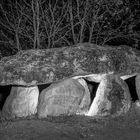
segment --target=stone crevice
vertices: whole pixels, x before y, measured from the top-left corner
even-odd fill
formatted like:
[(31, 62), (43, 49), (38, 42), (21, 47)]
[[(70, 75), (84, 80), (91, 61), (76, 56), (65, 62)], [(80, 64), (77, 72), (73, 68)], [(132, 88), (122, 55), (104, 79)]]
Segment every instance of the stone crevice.
[(128, 78), (123, 81), (125, 81), (129, 88), (131, 98), (132, 102), (134, 102), (138, 100), (139, 99), (138, 96), (136, 89), (136, 84), (135, 80), (136, 76), (134, 76), (129, 78)]
[(46, 83), (48, 84), (43, 84), (37, 85), (39, 90), (39, 94), (45, 89), (49, 87), (52, 83)]
[(1, 86), (0, 84), (0, 109), (1, 111), (7, 98), (10, 94), (10, 93), (12, 86), (13, 85), (9, 85)]
[(84, 79), (88, 87), (90, 94), (91, 103), (89, 104), (91, 105), (96, 95), (96, 92), (99, 85), (99, 83), (92, 81), (90, 81), (85, 78), (86, 79)]

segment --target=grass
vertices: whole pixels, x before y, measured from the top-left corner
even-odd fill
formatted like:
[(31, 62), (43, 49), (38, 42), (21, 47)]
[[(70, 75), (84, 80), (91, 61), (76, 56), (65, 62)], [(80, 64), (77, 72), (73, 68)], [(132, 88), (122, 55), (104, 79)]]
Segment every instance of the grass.
[[(35, 136), (38, 135), (38, 137), (43, 136), (47, 139), (48, 137), (47, 133), (49, 129), (55, 133), (55, 132), (60, 133), (60, 137), (59, 138), (77, 139), (78, 136), (81, 139), (97, 139), (99, 140), (105, 138), (103, 139), (108, 139), (108, 138), (112, 139), (119, 138), (116, 140), (119, 140), (127, 136), (127, 132), (129, 134), (131, 138), (135, 138), (135, 131), (139, 131), (140, 129), (140, 110), (139, 110), (135, 108), (135, 104), (132, 104), (132, 108), (130, 110), (127, 114), (117, 117), (111, 118), (113, 117), (105, 117), (101, 118), (97, 117), (91, 117), (79, 115), (67, 116), (62, 115), (57, 117), (48, 116), (47, 118), (42, 119), (38, 119), (37, 115), (24, 118), (20, 118), (8, 119), (5, 118), (0, 115), (0, 131), (4, 136), (9, 135), (10, 138), (10, 132), (12, 134), (11, 135), (15, 135), (20, 138), (20, 133), (24, 133), (23, 134), (24, 139), (27, 135), (27, 133), (30, 134), (30, 137), (35, 134)], [(132, 130), (132, 135), (131, 133)]]
[[(48, 116), (47, 118), (42, 119), (38, 119), (37, 115), (31, 116), (24, 118), (5, 118), (2, 114), (0, 111), (0, 122), (1, 126), (6, 126), (13, 122), (15, 122), (23, 120), (35, 120), (51, 122), (51, 123), (64, 124), (70, 126), (77, 126), (83, 130), (84, 128), (88, 128), (92, 131), (95, 127), (98, 128), (115, 126), (119, 128), (120, 127), (135, 127), (140, 127), (140, 109), (136, 109), (135, 104), (133, 103), (131, 108), (129, 112), (128, 112), (124, 115), (117, 117), (111, 118), (113, 117), (105, 117), (101, 118), (97, 117), (90, 117), (86, 116), (78, 115), (67, 116), (61, 115), (57, 117)], [(91, 124), (94, 124), (94, 128), (93, 129)], [(89, 129), (85, 130), (88, 131), (88, 130)]]

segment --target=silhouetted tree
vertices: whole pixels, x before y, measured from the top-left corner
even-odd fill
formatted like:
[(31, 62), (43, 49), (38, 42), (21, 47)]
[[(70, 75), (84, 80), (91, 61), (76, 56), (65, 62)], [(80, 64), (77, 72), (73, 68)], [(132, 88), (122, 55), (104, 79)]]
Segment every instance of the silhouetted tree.
[(87, 42), (102, 45), (107, 44), (111, 44), (115, 43), (119, 45), (122, 44), (130, 45), (134, 47), (138, 48), (139, 45), (140, 35), (139, 27), (140, 23), (140, 5), (138, 0), (131, 1), (129, 0), (60, 0), (33, 0), (29, 1), (25, 0), (10, 0), (6, 3), (3, 1), (0, 2), (0, 45), (11, 48), (15, 52), (25, 49), (32, 49), (68, 46), (79, 43)]

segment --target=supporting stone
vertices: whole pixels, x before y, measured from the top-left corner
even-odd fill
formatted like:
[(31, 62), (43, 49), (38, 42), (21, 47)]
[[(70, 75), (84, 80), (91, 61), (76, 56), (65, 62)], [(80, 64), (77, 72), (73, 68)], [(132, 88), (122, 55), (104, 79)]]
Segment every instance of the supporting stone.
[(37, 113), (39, 118), (44, 118), (48, 116), (53, 116), (64, 115), (68, 115), (77, 114), (77, 113), (81, 114), (87, 111), (88, 111), (90, 103), (90, 94), (88, 90), (83, 87), (86, 86), (83, 80), (68, 79), (61, 82), (54, 84), (53, 84), (49, 87), (43, 90), (40, 95), (39, 100), (38, 109), (38, 113)]
[(93, 102), (87, 115), (90, 116), (109, 116), (107, 115), (114, 116), (118, 116), (125, 113), (129, 110), (131, 102), (130, 93), (127, 84), (121, 79), (116, 75), (106, 75), (101, 82), (98, 88), (96, 93), (96, 97), (95, 97)]
[(82, 100), (81, 99), (81, 103), (80, 103), (78, 111), (77, 110), (76, 114), (84, 115), (88, 113), (91, 102), (90, 93), (89, 89), (87, 85), (87, 84), (84, 79), (80, 78), (79, 80), (78, 78), (78, 82), (84, 87), (85, 91), (85, 93)]
[(2, 115), (3, 113), (4, 117), (8, 118), (21, 117), (26, 117), (32, 115), (33, 115), (37, 112), (38, 98), (39, 94), (38, 87), (34, 86), (36, 87), (27, 87), (13, 86), (11, 90), (10, 94), (7, 98), (4, 105), (2, 111)]

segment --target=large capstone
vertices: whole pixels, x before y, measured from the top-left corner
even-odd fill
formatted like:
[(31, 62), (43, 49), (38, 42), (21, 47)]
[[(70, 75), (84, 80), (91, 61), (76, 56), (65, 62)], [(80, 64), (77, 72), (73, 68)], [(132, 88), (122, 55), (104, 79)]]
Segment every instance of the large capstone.
[(68, 79), (61, 82), (53, 84), (49, 87), (43, 90), (40, 95), (39, 99), (38, 110), (38, 117), (40, 118), (44, 118), (48, 116), (52, 116), (65, 115), (70, 115), (78, 113), (78, 114), (82, 114), (88, 111), (90, 103), (90, 94), (88, 90), (87, 86), (84, 80), (82, 79), (77, 80), (73, 79)]
[(118, 116), (125, 113), (129, 110), (131, 102), (130, 93), (127, 84), (121, 79), (118, 76), (114, 75), (106, 75), (103, 79), (99, 85), (98, 90), (97, 88), (96, 97), (94, 99), (89, 111), (87, 115), (90, 116), (109, 116), (107, 115), (114, 116)]
[(4, 105), (2, 111), (2, 115), (3, 113), (4, 117), (8, 118), (21, 117), (26, 117), (32, 115), (34, 115), (37, 111), (38, 100), (39, 92), (38, 87), (34, 86), (36, 87), (25, 87), (13, 86), (11, 90), (11, 92), (9, 96), (7, 98)]
[(79, 76), (91, 75), (92, 74), (97, 76), (90, 78), (96, 82), (101, 81), (101, 75), (113, 73), (117, 74), (121, 76), (128, 75), (132, 75), (135, 73), (140, 73), (140, 51), (135, 49), (128, 46), (99, 46), (95, 44), (85, 43), (81, 43), (70, 47), (55, 48), (47, 49), (38, 49), (32, 50), (20, 51), (15, 55), (7, 57), (3, 57), (0, 61), (0, 85), (20, 85), (27, 86), (43, 84), (47, 84), (57, 82), (66, 79), (70, 77)]

